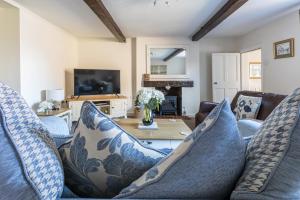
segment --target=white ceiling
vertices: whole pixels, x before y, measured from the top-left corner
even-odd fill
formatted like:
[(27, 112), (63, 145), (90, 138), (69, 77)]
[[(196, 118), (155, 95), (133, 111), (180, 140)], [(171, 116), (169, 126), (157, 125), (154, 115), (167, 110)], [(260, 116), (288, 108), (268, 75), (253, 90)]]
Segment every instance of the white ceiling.
[(35, 13), (56, 25), (61, 27), (71, 33), (77, 36), (84, 37), (114, 37), (109, 31), (85, 3), (83, 0), (14, 0)]
[(170, 0), (170, 6), (159, 4), (155, 7), (153, 5), (153, 0), (103, 0), (104, 4), (111, 14), (126, 36), (147, 36), (151, 37), (162, 36), (189, 36), (198, 29), (200, 25), (212, 16), (218, 9), (224, 5), (227, 0)]
[[(103, 0), (105, 5), (126, 37), (149, 37), (180, 36), (189, 37), (199, 29), (218, 9), (222, 7), (227, 0), (170, 0), (172, 5), (166, 6), (159, 3), (155, 8), (153, 5), (153, 0)], [(113, 37), (103, 24), (82, 0), (14, 0), (24, 6), (51, 22), (63, 28), (77, 36), (84, 37)], [(293, 9), (297, 10), (300, 6), (300, 0), (249, 0), (245, 5), (227, 19), (210, 33), (207, 35), (212, 37), (221, 36), (235, 36), (242, 35), (263, 25), (276, 17)]]

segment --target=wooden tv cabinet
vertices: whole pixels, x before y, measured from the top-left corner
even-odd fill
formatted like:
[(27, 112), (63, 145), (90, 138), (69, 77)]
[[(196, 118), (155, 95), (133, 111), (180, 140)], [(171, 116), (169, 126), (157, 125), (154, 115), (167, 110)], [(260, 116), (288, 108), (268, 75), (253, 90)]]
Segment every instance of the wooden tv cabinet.
[(98, 108), (100, 110), (112, 118), (123, 117), (127, 118), (127, 98), (126, 96), (118, 95), (120, 96), (114, 95), (97, 95), (95, 96), (85, 96), (75, 97), (67, 99), (68, 105), (69, 107), (72, 111), (71, 120), (74, 121), (78, 121), (80, 114), (81, 108), (84, 101), (90, 101), (94, 103)]

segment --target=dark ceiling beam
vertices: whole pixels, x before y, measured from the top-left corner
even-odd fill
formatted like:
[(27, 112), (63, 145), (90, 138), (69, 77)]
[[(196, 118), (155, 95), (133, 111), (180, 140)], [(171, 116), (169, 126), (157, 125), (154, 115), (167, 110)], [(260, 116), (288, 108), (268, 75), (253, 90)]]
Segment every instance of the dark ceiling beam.
[(203, 37), (217, 26), (233, 13), (238, 10), (241, 6), (245, 4), (248, 0), (228, 0), (224, 6), (211, 18), (208, 21), (203, 27), (201, 27), (199, 31), (192, 36), (192, 41), (197, 41)]
[(177, 55), (184, 51), (186, 49), (180, 48), (175, 49), (171, 54), (169, 54), (165, 59), (164, 57), (163, 61), (166, 62)]
[(116, 38), (119, 42), (121, 42), (125, 43), (126, 41), (126, 39), (122, 32), (112, 17), (109, 12), (106, 8), (102, 1), (103, 0), (84, 0), (85, 2), (90, 8), (98, 17), (110, 31)]

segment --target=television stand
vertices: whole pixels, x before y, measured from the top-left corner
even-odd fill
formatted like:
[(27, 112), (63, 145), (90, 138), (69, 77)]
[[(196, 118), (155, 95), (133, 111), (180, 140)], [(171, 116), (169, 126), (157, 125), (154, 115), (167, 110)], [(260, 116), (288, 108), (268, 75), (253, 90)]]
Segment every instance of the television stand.
[(98, 109), (112, 118), (124, 117), (127, 118), (127, 97), (122, 95), (90, 95), (88, 96), (81, 96), (70, 98), (66, 100), (70, 109), (72, 110), (72, 114), (71, 119), (73, 121), (78, 121), (80, 114), (81, 108), (84, 101), (90, 101), (94, 103)]

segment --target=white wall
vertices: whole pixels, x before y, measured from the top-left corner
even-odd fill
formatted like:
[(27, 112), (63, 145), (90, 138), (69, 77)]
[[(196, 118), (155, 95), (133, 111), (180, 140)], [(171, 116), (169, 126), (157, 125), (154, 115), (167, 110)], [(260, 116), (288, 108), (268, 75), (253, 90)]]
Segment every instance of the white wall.
[[(14, 76), (15, 81), (19, 82), (21, 94), (25, 99), (29, 105), (35, 107), (42, 99), (42, 91), (49, 89), (65, 89), (65, 74), (67, 69), (76, 66), (78, 62), (77, 55), (77, 38), (58, 27), (45, 20), (12, 0), (4, 0), (4, 2), (16, 7), (19, 13), (18, 19), (19, 21), (18, 32), (16, 31), (19, 39), (15, 39), (15, 42), (20, 41), (20, 46), (17, 48), (20, 56), (18, 66), (14, 69), (9, 68), (9, 72), (19, 71), (19, 75)], [(0, 40), (1, 46), (9, 47), (15, 44), (14, 42), (5, 43)], [(8, 24), (7, 19), (0, 17), (0, 20), (4, 20)], [(18, 60), (17, 55), (14, 59)]]
[(21, 93), (30, 105), (33, 105), (41, 101), (41, 94), (43, 90), (50, 89), (65, 89), (65, 72), (67, 68), (77, 66), (77, 41), (75, 37), (66, 32), (27, 10), (21, 8), (20, 13), (20, 27), (21, 49), (20, 48), (21, 56)]
[[(111, 69), (120, 70), (121, 78), (121, 94), (128, 97), (128, 107), (130, 108), (132, 105), (132, 52), (131, 39), (127, 39), (127, 43), (120, 43), (112, 40), (98, 39), (81, 38), (78, 42), (78, 68), (95, 69)], [(73, 94), (73, 68), (71, 68), (67, 71), (71, 74), (67, 86), (69, 94)]]
[(5, 6), (4, 8), (0, 7), (0, 81), (8, 85), (16, 90), (20, 92), (20, 53), (19, 48), (20, 50), (19, 26), (19, 10), (11, 6)]
[[(298, 11), (296, 11), (272, 22), (258, 29), (247, 34), (239, 39), (240, 47), (241, 51), (245, 51), (258, 48), (262, 48), (262, 60), (263, 78), (262, 82), (263, 86), (262, 90), (265, 92), (271, 92), (283, 94), (287, 94), (291, 92), (295, 88), (300, 86), (300, 80), (299, 76), (300, 72), (300, 55), (298, 50), (300, 46), (300, 29), (299, 16)], [(295, 38), (295, 57), (290, 58), (276, 59), (273, 58), (273, 43), (279, 41), (284, 40), (290, 38)]]
[(212, 99), (212, 53), (235, 53), (239, 52), (238, 49), (239, 46), (235, 39), (236, 38), (203, 38), (198, 42), (199, 48), (199, 52), (200, 58), (199, 56), (200, 64), (199, 62), (200, 72), (200, 93), (201, 101), (209, 100), (210, 102)]

